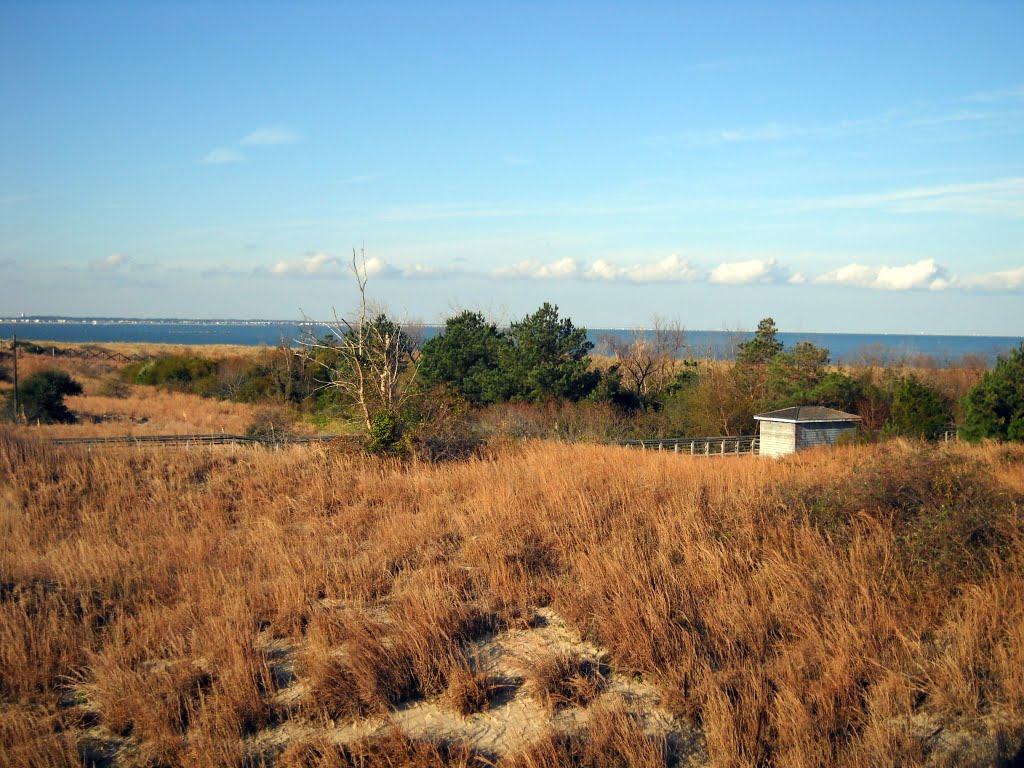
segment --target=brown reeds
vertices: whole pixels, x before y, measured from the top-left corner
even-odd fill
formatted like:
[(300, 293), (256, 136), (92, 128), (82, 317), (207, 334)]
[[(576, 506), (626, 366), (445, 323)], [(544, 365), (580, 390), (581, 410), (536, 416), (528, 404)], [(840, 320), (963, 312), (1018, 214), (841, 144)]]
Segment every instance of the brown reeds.
[[(91, 755), (115, 755), (120, 764), (442, 765), (553, 765), (568, 759), (588, 765), (662, 765), (682, 758), (661, 738), (648, 733), (629, 704), (609, 705), (615, 675), (641, 678), (656, 687), (663, 705), (700, 727), (713, 765), (871, 765), (1010, 760), (1018, 757), (1024, 730), (1024, 447), (898, 443), (813, 452), (782, 461), (742, 458), (717, 461), (605, 447), (536, 443), (446, 467), (384, 462), (314, 446), (276, 451), (218, 448), (196, 451), (84, 450), (48, 447), (3, 430), (0, 440), (0, 763), (72, 764)], [(496, 678), (473, 657), (489, 639), (546, 604), (607, 657), (539, 656), (520, 695), (549, 702), (554, 732), (534, 746), (508, 743), (504, 756), (487, 754), (452, 734), (425, 741), (396, 731), (377, 737), (360, 730), (412, 701), (426, 700), (471, 719), (492, 700)], [(581, 713), (582, 731), (557, 725), (563, 709)]]

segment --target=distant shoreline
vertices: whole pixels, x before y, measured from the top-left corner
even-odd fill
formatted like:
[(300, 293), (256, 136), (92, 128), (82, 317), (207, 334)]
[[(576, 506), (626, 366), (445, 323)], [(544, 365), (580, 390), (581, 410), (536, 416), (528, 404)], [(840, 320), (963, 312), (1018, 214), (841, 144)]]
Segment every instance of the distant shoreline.
[[(326, 323), (264, 320), (221, 320), (106, 318), (53, 318), (40, 317), (0, 319), (0, 339), (5, 341), (16, 335), (23, 341), (99, 344), (122, 343), (142, 343), (187, 346), (230, 345), (254, 347), (279, 345), (284, 339), (294, 344), (302, 334), (312, 330), (319, 336), (327, 331)], [(847, 363), (869, 360), (891, 363), (914, 360), (948, 365), (973, 357), (991, 366), (998, 355), (1006, 354), (1023, 341), (1023, 337), (967, 335), (836, 333), (779, 331), (778, 338), (788, 347), (805, 340), (828, 349), (833, 363)], [(728, 360), (735, 356), (737, 345), (753, 336), (752, 332), (721, 330), (685, 330), (687, 346), (680, 352), (681, 357)], [(597, 354), (607, 353), (604, 340), (627, 341), (639, 334), (651, 334), (651, 330), (635, 328), (589, 328), (587, 334)], [(442, 331), (444, 326), (422, 324), (422, 337), (429, 339)]]
[[(0, 326), (13, 325), (29, 327), (48, 324), (97, 326), (104, 325), (117, 325), (218, 326), (289, 327), (328, 326), (333, 320), (320, 320), (215, 318), (141, 318), (119, 317), (84, 317), (48, 315), (34, 315), (22, 317), (0, 317)], [(785, 331), (782, 335), (829, 336), (874, 336), (897, 337), (960, 338), (1023, 340), (1024, 336), (973, 333), (955, 334), (932, 333), (917, 331), (888, 331), (874, 332), (811, 330)], [(605, 332), (648, 332), (654, 329), (643, 326), (594, 327), (585, 326), (590, 333)], [(704, 333), (752, 336), (754, 330), (713, 329), (705, 328), (683, 328), (688, 333)], [(442, 324), (420, 323), (420, 327), (436, 329), (443, 328)]]

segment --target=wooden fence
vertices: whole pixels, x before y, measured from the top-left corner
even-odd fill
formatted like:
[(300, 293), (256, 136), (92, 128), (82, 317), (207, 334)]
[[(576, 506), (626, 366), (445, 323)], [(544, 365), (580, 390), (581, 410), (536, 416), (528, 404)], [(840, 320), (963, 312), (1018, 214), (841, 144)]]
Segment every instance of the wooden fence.
[(283, 446), (290, 445), (331, 442), (356, 442), (358, 438), (348, 435), (330, 435), (268, 438), (221, 434), (209, 434), (205, 435), (156, 435), (105, 437), (85, 437), (51, 438), (48, 442), (58, 445), (93, 445), (166, 446), (186, 447), (214, 445), (258, 445), (278, 448)]
[(648, 440), (619, 441), (619, 446), (644, 450), (667, 451), (698, 456), (720, 456), (752, 454), (758, 454), (759, 440), (757, 436), (718, 436), (714, 437), (695, 437)]
[(29, 342), (18, 342), (18, 349), (21, 353), (89, 360), (101, 360), (117, 362), (138, 362), (153, 359), (154, 355), (134, 354), (128, 355), (103, 349), (91, 348), (71, 348), (45, 347)]

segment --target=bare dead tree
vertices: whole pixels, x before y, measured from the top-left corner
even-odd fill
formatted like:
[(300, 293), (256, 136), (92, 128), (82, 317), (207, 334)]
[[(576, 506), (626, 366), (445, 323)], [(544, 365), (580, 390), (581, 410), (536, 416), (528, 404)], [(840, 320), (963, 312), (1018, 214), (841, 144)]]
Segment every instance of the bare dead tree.
[(341, 318), (332, 307), (332, 321), (326, 324), (326, 334), (318, 335), (316, 323), (304, 315), (306, 329), (299, 341), (303, 356), (321, 369), (320, 388), (334, 388), (354, 403), (366, 428), (370, 428), (374, 414), (382, 410), (397, 414), (414, 392), (412, 385), (419, 359), (420, 335), (418, 327), (392, 322), (382, 309), (369, 301), (367, 294), (368, 273), (364, 248), (357, 254), (354, 248), (350, 268), (355, 278), (359, 296), (359, 304), (354, 319)]
[(668, 384), (677, 369), (679, 352), (686, 346), (685, 328), (676, 320), (670, 321), (656, 315), (652, 321), (652, 328), (638, 331), (630, 341), (623, 341), (611, 338), (605, 339), (618, 365), (622, 383), (642, 399), (654, 396)]

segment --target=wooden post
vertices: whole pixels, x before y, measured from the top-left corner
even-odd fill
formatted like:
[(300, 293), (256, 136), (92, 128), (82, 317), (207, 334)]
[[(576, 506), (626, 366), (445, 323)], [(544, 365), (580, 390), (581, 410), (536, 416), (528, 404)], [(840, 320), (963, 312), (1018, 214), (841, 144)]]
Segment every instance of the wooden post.
[(705, 441), (705, 452), (704, 450), (705, 455), (709, 455), (710, 453), (710, 443), (709, 441)]
[(18, 366), (18, 359), (17, 338), (15, 333), (12, 340), (13, 354), (14, 397), (14, 419), (16, 423), (20, 420), (20, 400)]
[(695, 441), (691, 441), (690, 446), (690, 456), (694, 455), (695, 451)]
[(722, 456), (726, 455), (725, 454), (725, 442), (723, 439), (720, 446), (720, 451)]

